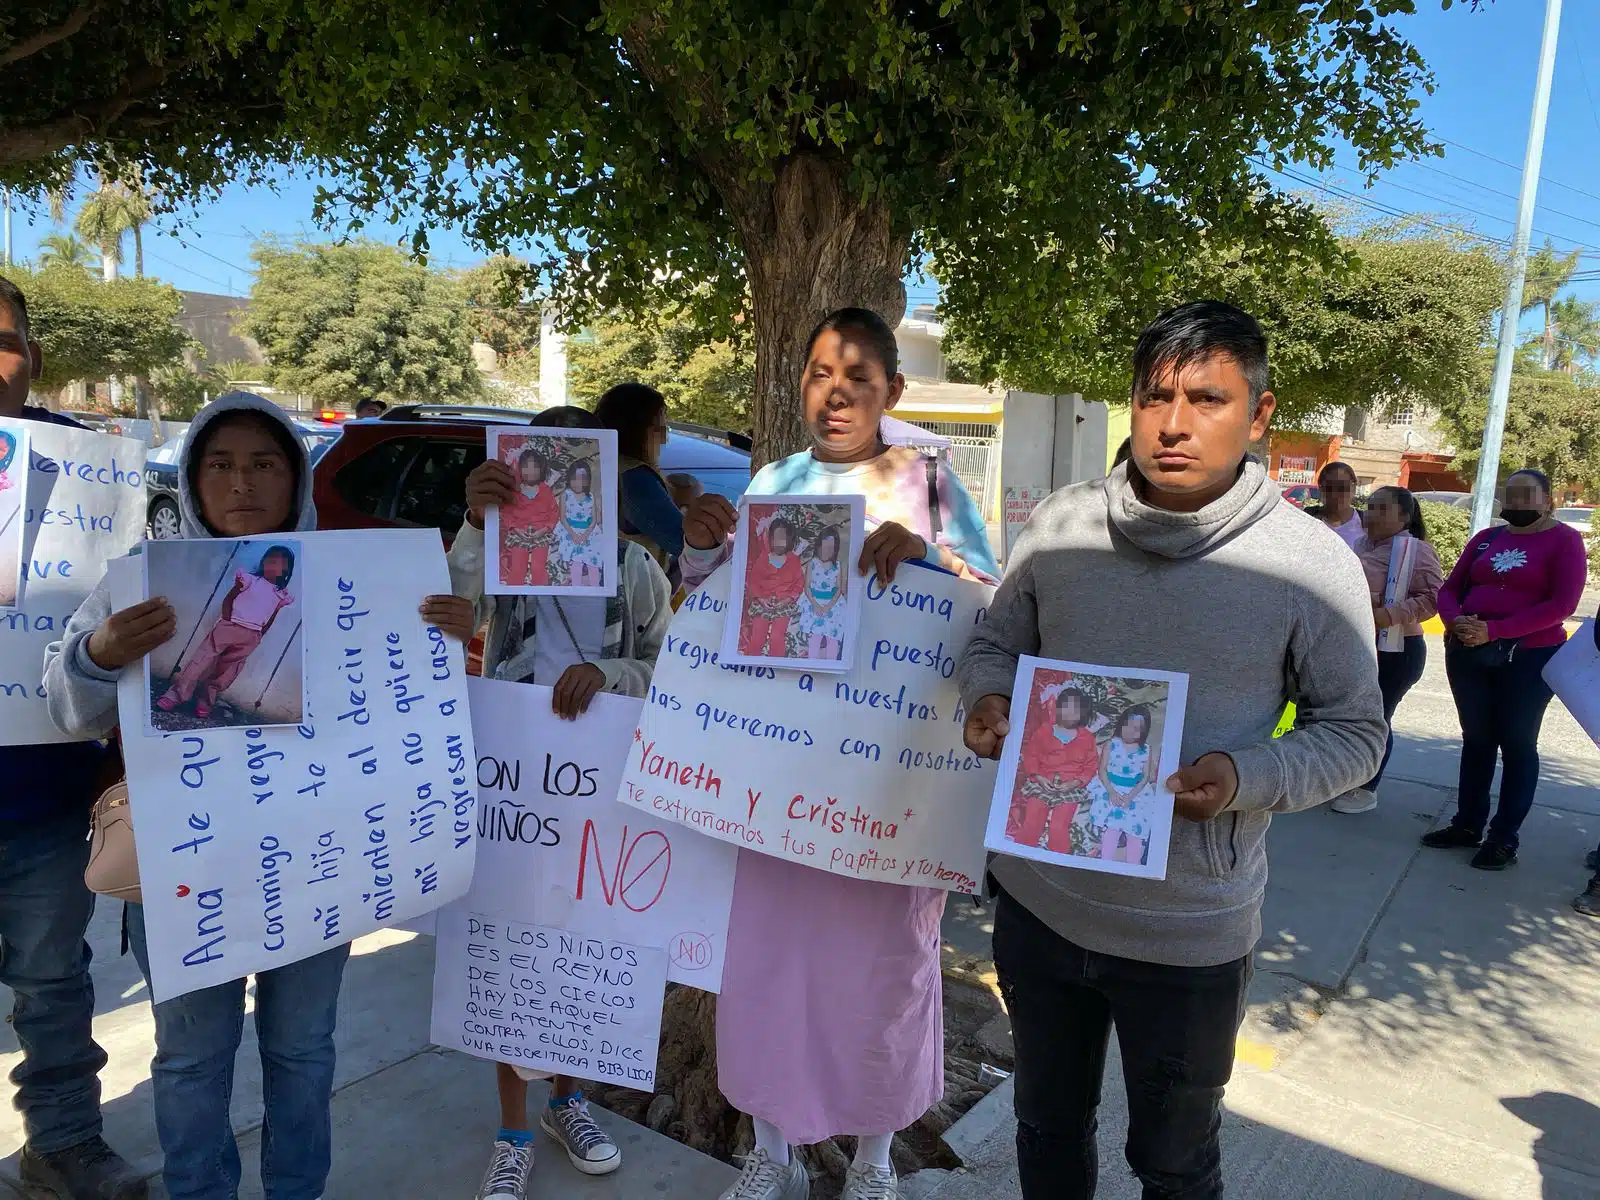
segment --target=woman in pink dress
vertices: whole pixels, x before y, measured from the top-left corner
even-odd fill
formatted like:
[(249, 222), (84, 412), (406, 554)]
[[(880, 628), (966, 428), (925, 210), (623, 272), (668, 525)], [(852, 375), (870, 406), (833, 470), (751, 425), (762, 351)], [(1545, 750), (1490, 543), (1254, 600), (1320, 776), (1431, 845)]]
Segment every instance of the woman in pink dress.
[[(888, 1153), (893, 1133), (915, 1121), (943, 1095), (943, 1034), (939, 941), (945, 891), (843, 877), (760, 853), (740, 851), (717, 1026), (718, 1083), (729, 1101), (754, 1119), (757, 1146), (723, 1200), (800, 1200), (808, 1194), (807, 1175), (790, 1147), (843, 1135), (856, 1137), (856, 1153), (841, 1200), (877, 1200), (897, 1193)], [(848, 308), (829, 316), (811, 336), (801, 393), (813, 448), (763, 467), (750, 484), (749, 494), (866, 495), (869, 534), (857, 564), (889, 580), (905, 559), (920, 559), (970, 579), (994, 582), (998, 572), (979, 511), (951, 470), (910, 447), (884, 445), (878, 423), (903, 392), (893, 331), (875, 312)], [(685, 515), (684, 577), (692, 590), (726, 558), (737, 513), (724, 499), (706, 494), (691, 504)]]

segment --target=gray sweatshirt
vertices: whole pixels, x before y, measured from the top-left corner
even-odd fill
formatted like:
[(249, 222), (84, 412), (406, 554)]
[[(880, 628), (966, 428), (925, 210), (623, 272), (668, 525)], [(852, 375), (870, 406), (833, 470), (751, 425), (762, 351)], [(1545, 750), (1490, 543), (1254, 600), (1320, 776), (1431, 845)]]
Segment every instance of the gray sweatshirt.
[[(80, 737), (104, 737), (117, 725), (117, 685), (121, 671), (105, 671), (88, 656), (87, 641), (112, 613), (109, 584), (104, 577), (69, 621), (61, 639), (47, 646), (44, 667), (44, 688), (51, 719), (62, 731)], [(187, 539), (214, 537), (201, 518), (197, 502), (189, 487), (189, 455), (204, 428), (222, 414), (237, 411), (253, 411), (285, 426), (299, 452), (299, 488), (296, 530), (305, 531), (316, 528), (312, 472), (299, 431), (280, 407), (254, 394), (238, 392), (223, 395), (200, 411), (189, 426), (179, 457), (178, 472), (182, 536)], [(140, 663), (125, 669), (142, 669)]]
[[(1226, 751), (1236, 764), (1240, 789), (1228, 808), (1208, 823), (1174, 819), (1166, 880), (1156, 881), (1069, 868), (1001, 855), (990, 870), (1005, 890), (1060, 935), (1091, 951), (1179, 967), (1217, 965), (1248, 955), (1261, 935), (1260, 911), (1268, 873), (1265, 838), (1272, 814), (1310, 808), (1370, 779), (1378, 767), (1386, 737), (1368, 589), (1359, 562), (1336, 534), (1287, 503), (1259, 463), (1251, 459), (1229, 493), (1197, 513), (1172, 513), (1146, 505), (1130, 483), (1125, 464), (1106, 479), (1060, 489), (1040, 505), (1023, 530), (985, 620), (960, 661), (957, 680), (969, 708), (984, 694), (1011, 694), (1019, 654), (1188, 673), (1189, 687), (1181, 760), (1187, 765), (1209, 751)], [(1289, 699), (1298, 705), (1299, 728), (1274, 741), (1271, 735)]]

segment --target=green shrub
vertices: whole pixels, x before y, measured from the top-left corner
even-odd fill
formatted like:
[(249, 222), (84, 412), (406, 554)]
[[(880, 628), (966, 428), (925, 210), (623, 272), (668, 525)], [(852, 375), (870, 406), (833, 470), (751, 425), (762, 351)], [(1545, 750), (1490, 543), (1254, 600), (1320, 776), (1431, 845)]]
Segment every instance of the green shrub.
[(1469, 510), (1442, 503), (1423, 500), (1421, 505), (1429, 542), (1433, 545), (1445, 573), (1449, 573), (1459, 558), (1471, 531), (1471, 516)]

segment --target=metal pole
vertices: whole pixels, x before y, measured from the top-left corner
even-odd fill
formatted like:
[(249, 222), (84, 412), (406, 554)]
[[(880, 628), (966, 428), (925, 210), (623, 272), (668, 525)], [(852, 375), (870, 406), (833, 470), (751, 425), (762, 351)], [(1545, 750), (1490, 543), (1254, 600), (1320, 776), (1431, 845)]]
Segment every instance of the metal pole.
[(1512, 247), (1509, 278), (1501, 316), (1498, 347), (1472, 505), (1472, 529), (1474, 533), (1490, 525), (1500, 466), (1501, 447), (1520, 318), (1532, 221), (1542, 158), (1562, 4), (1562, 0), (1547, 0), (1545, 21), (1534, 101), (1519, 197), (1516, 229)]
[(0, 207), (3, 207), (4, 243), (4, 250), (3, 259), (0, 264), (9, 267), (12, 262), (13, 249), (12, 230), (12, 208), (11, 203), (12, 193), (10, 187), (5, 187), (0, 198)]

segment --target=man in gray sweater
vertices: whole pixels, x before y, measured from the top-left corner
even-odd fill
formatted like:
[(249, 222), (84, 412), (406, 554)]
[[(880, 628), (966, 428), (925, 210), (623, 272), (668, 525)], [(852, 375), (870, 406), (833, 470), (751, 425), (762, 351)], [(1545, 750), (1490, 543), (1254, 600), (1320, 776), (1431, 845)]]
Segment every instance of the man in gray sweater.
[[(1130, 1107), (1127, 1158), (1144, 1185), (1144, 1200), (1207, 1200), (1221, 1196), (1220, 1105), (1246, 1000), (1267, 874), (1265, 837), (1272, 814), (1310, 808), (1370, 778), (1382, 755), (1386, 733), (1376, 671), (1375, 630), (1362, 569), (1337, 535), (1289, 505), (1247, 447), (1265, 435), (1273, 410), (1265, 337), (1255, 319), (1230, 305), (1210, 301), (1186, 304), (1162, 315), (1143, 332), (1134, 353), (1130, 457), (1106, 479), (1060, 489), (1038, 507), (1020, 537), (986, 618), (958, 666), (970, 749), (994, 757), (1009, 731), (1009, 703), (1019, 654), (1188, 673), (1190, 682), (1179, 773), (1166, 783), (1176, 802), (1166, 877), (1156, 881), (999, 856), (990, 868), (998, 889), (993, 952), (1015, 1035), (1019, 1174), (1025, 1200), (1089, 1200), (1096, 1187), (1095, 1120), (1110, 1029), (1117, 1028)], [(1270, 736), (1289, 700), (1298, 705), (1298, 728), (1276, 741)]]

